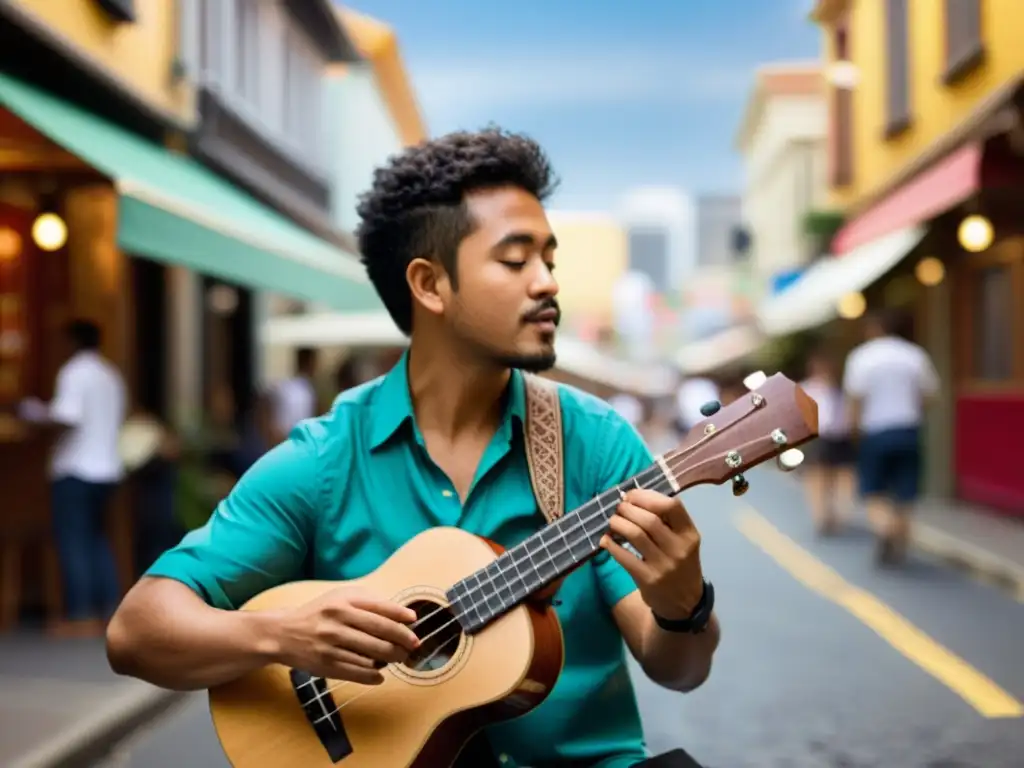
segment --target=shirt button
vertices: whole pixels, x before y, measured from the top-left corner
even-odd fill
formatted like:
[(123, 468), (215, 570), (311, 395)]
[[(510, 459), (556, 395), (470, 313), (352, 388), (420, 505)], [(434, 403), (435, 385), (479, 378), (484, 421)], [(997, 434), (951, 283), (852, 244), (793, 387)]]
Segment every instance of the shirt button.
[(451, 490), (445, 489), (446, 490), (442, 490), (442, 495), (446, 498), (450, 498), (453, 496), (453, 492)]

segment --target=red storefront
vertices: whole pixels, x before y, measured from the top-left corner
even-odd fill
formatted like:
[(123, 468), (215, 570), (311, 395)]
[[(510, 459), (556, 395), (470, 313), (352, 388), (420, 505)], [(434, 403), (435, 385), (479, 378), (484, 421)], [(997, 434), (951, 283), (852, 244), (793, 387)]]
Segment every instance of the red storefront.
[[(938, 145), (895, 184), (845, 225), (832, 242), (832, 252), (841, 255), (900, 229), (916, 225), (928, 227), (916, 257), (937, 256), (945, 266), (944, 292), (921, 292), (919, 318), (928, 318), (930, 339), (941, 339), (949, 384), (946, 408), (952, 408), (944, 438), (953, 444), (938, 453), (948, 453), (954, 477), (952, 491), (960, 498), (1009, 515), (1024, 516), (1024, 470), (1016, 462), (1024, 452), (1024, 195), (1024, 131), (1019, 127), (1021, 91), (1015, 87)], [(960, 227), (969, 215), (989, 222), (988, 233), (969, 250), (961, 244)], [(944, 295), (942, 308), (927, 306)]]

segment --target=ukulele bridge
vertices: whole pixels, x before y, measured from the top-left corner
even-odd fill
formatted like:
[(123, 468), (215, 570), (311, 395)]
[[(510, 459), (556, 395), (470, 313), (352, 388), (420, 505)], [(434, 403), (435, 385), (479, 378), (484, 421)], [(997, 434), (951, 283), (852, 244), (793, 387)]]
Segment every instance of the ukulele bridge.
[(289, 673), (291, 684), (306, 718), (333, 763), (338, 763), (353, 752), (353, 748), (346, 732), (341, 713), (332, 697), (326, 680), (292, 668)]

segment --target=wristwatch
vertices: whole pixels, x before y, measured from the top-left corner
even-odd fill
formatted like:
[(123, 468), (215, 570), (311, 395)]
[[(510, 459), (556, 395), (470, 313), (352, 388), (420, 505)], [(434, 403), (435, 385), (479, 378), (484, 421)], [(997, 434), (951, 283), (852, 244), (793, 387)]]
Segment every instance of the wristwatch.
[(700, 600), (689, 617), (684, 619), (665, 619), (652, 611), (657, 625), (662, 629), (669, 632), (698, 634), (706, 630), (714, 607), (714, 588), (710, 581), (703, 580), (703, 592)]

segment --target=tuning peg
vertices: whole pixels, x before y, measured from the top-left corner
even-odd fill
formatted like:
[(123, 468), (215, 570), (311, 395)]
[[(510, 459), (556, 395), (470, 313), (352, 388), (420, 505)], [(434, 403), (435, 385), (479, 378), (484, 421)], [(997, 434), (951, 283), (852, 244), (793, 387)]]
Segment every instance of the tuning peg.
[(721, 403), (715, 399), (711, 401), (707, 402), (700, 407), (700, 411), (703, 416), (709, 417), (718, 412), (721, 408)]
[(743, 379), (743, 384), (749, 390), (756, 390), (766, 382), (767, 378), (766, 374), (762, 371), (756, 371)]
[(779, 469), (785, 472), (791, 472), (803, 463), (805, 457), (803, 452), (796, 448), (785, 451), (776, 458), (776, 462)]
[(743, 475), (739, 474), (732, 478), (732, 491), (734, 496), (738, 497), (744, 495), (749, 489), (749, 484)]

